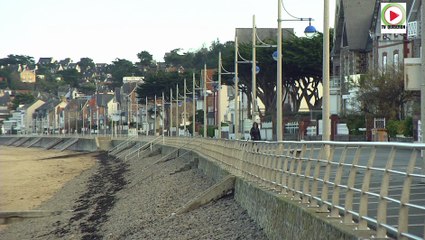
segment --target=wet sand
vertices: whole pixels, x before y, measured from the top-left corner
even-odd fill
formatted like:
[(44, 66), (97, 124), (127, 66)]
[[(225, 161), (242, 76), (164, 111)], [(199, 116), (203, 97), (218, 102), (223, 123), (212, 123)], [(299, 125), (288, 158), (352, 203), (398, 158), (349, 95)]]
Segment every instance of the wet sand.
[(93, 156), (97, 153), (78, 153), (69, 151), (49, 150), (48, 151), (40, 148), (23, 148), (0, 146), (0, 211), (21, 211), (34, 209), (47, 200), (67, 182), (81, 173), (82, 171), (91, 167), (95, 164), (96, 160)]

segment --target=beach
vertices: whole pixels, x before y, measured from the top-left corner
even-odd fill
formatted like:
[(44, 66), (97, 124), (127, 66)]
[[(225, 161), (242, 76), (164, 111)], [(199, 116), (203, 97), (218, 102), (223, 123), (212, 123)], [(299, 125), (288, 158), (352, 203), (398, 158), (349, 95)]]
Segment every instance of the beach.
[[(113, 157), (104, 152), (88, 154), (50, 150), (11, 148), (0, 147), (0, 155), (9, 152), (10, 157), (19, 159), (0, 162), (2, 170), (8, 172), (8, 187), (10, 194), (2, 204), (2, 208), (18, 210), (33, 209), (56, 213), (36, 218), (29, 218), (14, 222), (0, 232), (0, 239), (85, 239), (159, 239), (181, 240), (192, 239), (228, 239), (263, 240), (267, 239), (264, 233), (234, 199), (233, 192), (219, 199), (182, 214), (175, 214), (178, 210), (216, 183), (202, 173), (191, 160), (182, 158), (163, 158), (159, 148), (137, 158), (126, 159)], [(12, 186), (14, 181), (20, 182), (20, 185)], [(12, 202), (18, 197), (17, 203)], [(25, 166), (31, 163), (35, 166)], [(14, 177), (12, 171), (16, 173)]]
[(93, 153), (78, 153), (69, 151), (49, 150), (38, 148), (23, 148), (0, 146), (0, 211), (22, 211), (34, 209), (42, 203), (50, 198), (67, 182), (77, 176), (83, 171), (91, 167), (95, 164), (96, 160)]

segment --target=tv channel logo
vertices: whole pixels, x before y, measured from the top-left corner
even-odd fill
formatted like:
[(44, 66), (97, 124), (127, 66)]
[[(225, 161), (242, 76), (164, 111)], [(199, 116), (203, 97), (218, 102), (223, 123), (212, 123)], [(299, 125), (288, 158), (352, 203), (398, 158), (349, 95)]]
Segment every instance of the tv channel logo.
[(406, 34), (407, 31), (406, 26), (406, 3), (381, 3), (381, 33), (386, 34)]

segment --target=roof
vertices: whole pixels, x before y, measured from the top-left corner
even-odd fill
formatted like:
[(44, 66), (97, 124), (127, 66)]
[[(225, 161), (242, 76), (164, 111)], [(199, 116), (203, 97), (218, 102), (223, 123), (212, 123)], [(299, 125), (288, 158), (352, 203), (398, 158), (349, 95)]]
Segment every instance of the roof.
[(74, 110), (74, 111), (82, 109), (82, 108), (85, 104), (87, 101), (87, 99), (85, 98), (77, 98), (75, 99), (71, 99), (66, 106), (65, 109), (70, 110)]
[(107, 106), (107, 105), (114, 97), (114, 95), (112, 94), (97, 94), (96, 97), (96, 101), (98, 106), (103, 107)]
[(53, 58), (49, 57), (47, 58), (40, 58), (38, 62), (38, 64), (43, 64), (41, 65), (45, 64), (48, 64), (53, 63)]
[(137, 84), (139, 83), (136, 82), (126, 82), (128, 83), (124, 83), (122, 87), (122, 91), (123, 95), (127, 95), (131, 93), (131, 92), (137, 88)]
[(34, 111), (39, 112), (47, 112), (52, 110), (61, 102), (57, 99), (50, 99)]
[(350, 50), (362, 50), (366, 49), (367, 43), (369, 39), (369, 31), (375, 7), (376, 0), (342, 0), (342, 8), (343, 8), (345, 21), (344, 22), (345, 32), (347, 36), (348, 46)]

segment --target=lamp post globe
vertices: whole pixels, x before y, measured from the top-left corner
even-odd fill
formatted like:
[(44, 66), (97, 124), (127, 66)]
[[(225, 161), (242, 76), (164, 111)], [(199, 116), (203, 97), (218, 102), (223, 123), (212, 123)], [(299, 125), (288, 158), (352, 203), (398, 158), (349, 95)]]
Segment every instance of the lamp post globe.
[(312, 38), (317, 32), (314, 26), (310, 25), (306, 27), (304, 31), (305, 34), (307, 38)]

